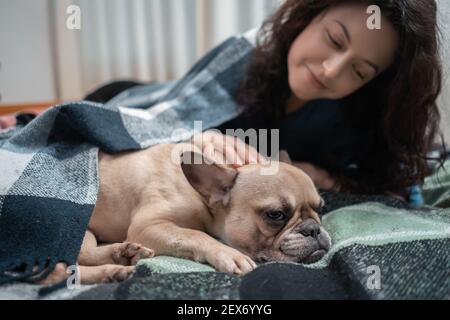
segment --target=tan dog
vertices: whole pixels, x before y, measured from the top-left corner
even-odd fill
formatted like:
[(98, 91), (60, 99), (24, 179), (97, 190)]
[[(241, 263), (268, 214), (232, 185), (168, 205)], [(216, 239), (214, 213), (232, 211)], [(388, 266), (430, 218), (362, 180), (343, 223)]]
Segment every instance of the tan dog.
[[(244, 274), (256, 268), (255, 262), (278, 261), (312, 262), (318, 260), (330, 247), (330, 237), (320, 225), (320, 220), (316, 211), (321, 207), (322, 201), (311, 179), (301, 170), (289, 164), (290, 160), (283, 153), (279, 168), (275, 175), (260, 175), (261, 164), (246, 165), (236, 169), (215, 164), (189, 164), (181, 163), (181, 153), (193, 162), (195, 153), (189, 152), (193, 146), (189, 144), (162, 144), (141, 151), (110, 155), (99, 152), (99, 171), (100, 183), (98, 199), (84, 239), (78, 260), (79, 266), (99, 266), (90, 269), (81, 267), (81, 283), (88, 283), (124, 280), (132, 273), (134, 264), (140, 259), (160, 255), (166, 255), (186, 258), (201, 262), (207, 262), (221, 272)], [(175, 145), (179, 151), (179, 163), (171, 161), (171, 154)], [(111, 244), (98, 246), (98, 242)]]

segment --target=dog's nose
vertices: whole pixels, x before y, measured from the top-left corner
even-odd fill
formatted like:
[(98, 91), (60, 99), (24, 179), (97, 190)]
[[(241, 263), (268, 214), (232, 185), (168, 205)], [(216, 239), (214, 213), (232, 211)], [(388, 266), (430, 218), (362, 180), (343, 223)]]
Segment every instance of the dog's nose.
[(310, 236), (316, 239), (320, 233), (320, 225), (316, 222), (313, 220), (306, 220), (305, 222), (300, 225), (298, 230), (302, 235), (306, 236)]

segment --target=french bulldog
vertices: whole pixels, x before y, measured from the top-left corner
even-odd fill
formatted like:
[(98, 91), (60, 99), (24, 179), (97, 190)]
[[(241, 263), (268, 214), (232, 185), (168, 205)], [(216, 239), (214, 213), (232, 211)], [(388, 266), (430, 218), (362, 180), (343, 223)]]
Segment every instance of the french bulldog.
[[(242, 276), (258, 266), (255, 262), (284, 261), (311, 263), (321, 258), (330, 249), (331, 239), (326, 230), (321, 226), (318, 213), (323, 202), (312, 181), (303, 171), (292, 165), (286, 152), (281, 152), (277, 173), (269, 175), (260, 174), (260, 168), (268, 164), (249, 164), (237, 168), (215, 163), (194, 150), (192, 143), (160, 144), (144, 150), (112, 155), (99, 151), (99, 194), (79, 253), (78, 262), (82, 283), (92, 283), (124, 280), (130, 276), (136, 263), (141, 259), (161, 255), (180, 257), (212, 265), (219, 271)], [(60, 265), (43, 283), (54, 282), (65, 271)], [(176, 161), (171, 161), (175, 150)]]

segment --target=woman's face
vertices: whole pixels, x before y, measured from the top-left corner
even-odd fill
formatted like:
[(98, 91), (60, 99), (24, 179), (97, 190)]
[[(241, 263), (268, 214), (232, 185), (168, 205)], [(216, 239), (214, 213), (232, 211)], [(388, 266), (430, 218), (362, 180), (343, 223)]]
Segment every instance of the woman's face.
[(381, 17), (381, 30), (371, 30), (366, 26), (370, 15), (366, 13), (367, 6), (359, 4), (343, 4), (328, 9), (323, 12), (311, 22), (305, 30), (296, 39), (289, 50), (288, 61), (289, 84), (292, 92), (297, 99), (304, 101), (323, 98), (328, 99), (338, 99), (348, 96), (369, 82), (386, 69), (393, 63), (398, 45), (398, 34), (387, 18)]

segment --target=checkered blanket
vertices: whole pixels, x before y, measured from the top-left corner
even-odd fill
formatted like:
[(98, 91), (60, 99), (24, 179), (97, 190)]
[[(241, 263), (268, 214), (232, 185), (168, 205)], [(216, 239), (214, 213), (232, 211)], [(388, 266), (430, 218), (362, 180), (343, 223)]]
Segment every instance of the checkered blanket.
[(79, 299), (242, 299), (246, 300), (309, 299), (437, 299), (448, 300), (450, 296), (449, 258), (450, 236), (450, 211), (449, 207), (450, 159), (443, 168), (425, 180), (424, 197), (427, 204), (420, 208), (414, 208), (391, 197), (332, 193), (323, 194), (326, 204), (322, 221), (334, 242), (330, 250), (320, 261), (310, 265), (274, 262), (261, 265), (255, 270), (243, 277), (231, 276), (216, 272), (210, 266), (172, 257), (158, 257), (142, 260), (138, 263), (136, 273), (131, 279), (120, 284), (111, 297), (97, 289), (81, 293)]
[(172, 143), (186, 140), (199, 131), (193, 122), (202, 120), (202, 130), (217, 126), (239, 115), (240, 109), (233, 99), (251, 52), (254, 47), (256, 30), (242, 35), (231, 37), (202, 58), (183, 78), (178, 81), (162, 85), (140, 86), (126, 91), (106, 104), (91, 103), (86, 101), (73, 102), (55, 106), (42, 114), (24, 127), (18, 126), (0, 132), (0, 284), (18, 280), (34, 280), (44, 277), (60, 260), (70, 265), (75, 264), (86, 228), (97, 199), (98, 187), (98, 150), (101, 149), (109, 153), (142, 149), (161, 143)]

